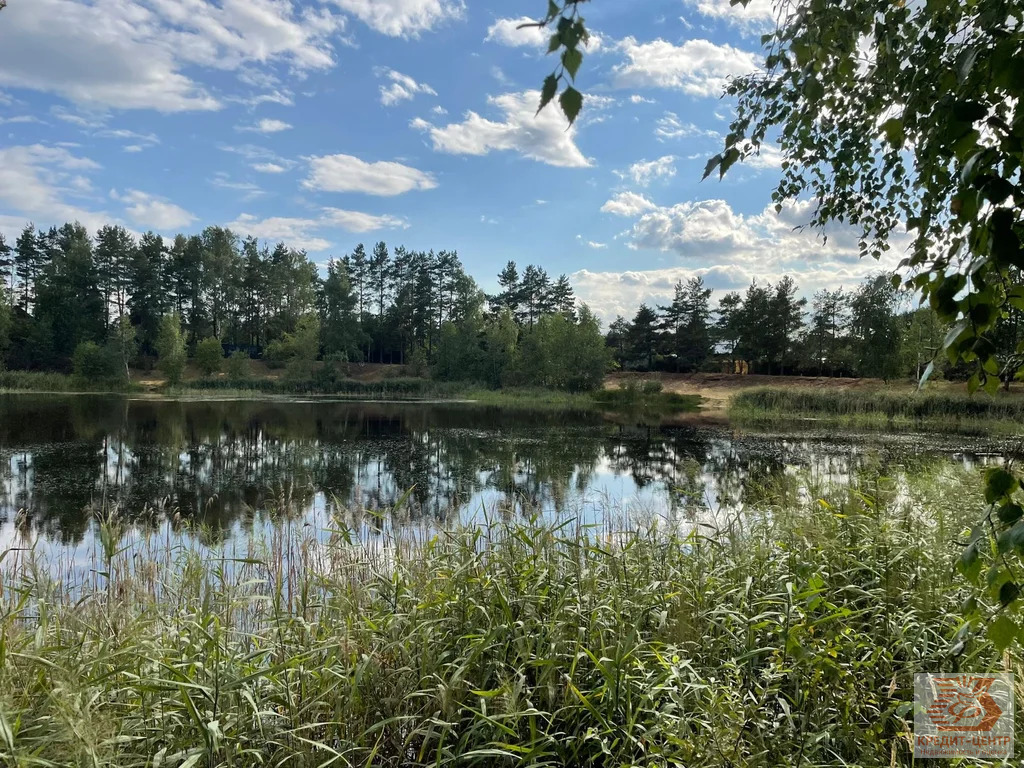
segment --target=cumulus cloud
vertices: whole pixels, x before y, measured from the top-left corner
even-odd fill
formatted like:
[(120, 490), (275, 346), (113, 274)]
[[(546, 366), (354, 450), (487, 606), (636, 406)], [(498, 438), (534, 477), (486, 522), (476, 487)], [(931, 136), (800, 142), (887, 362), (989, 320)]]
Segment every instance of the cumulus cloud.
[(670, 178), (676, 175), (675, 156), (667, 155), (655, 160), (649, 161), (640, 161), (631, 165), (627, 171), (615, 171), (620, 178), (632, 180), (635, 185), (646, 187), (654, 180)]
[(762, 144), (759, 148), (756, 154), (748, 154), (743, 159), (744, 165), (760, 170), (781, 168), (783, 156), (780, 150), (777, 146), (770, 144)]
[(489, 28), (485, 40), (511, 47), (525, 47), (538, 48), (547, 46), (551, 36), (551, 31), (535, 26), (521, 26), (532, 24), (536, 20), (526, 16), (517, 18), (504, 18), (496, 20)]
[(771, 28), (776, 15), (773, 6), (773, 0), (750, 0), (745, 4), (734, 4), (729, 0), (683, 0), (687, 5), (693, 8), (702, 15), (737, 27), (745, 33), (763, 32)]
[(630, 318), (640, 303), (668, 304), (676, 281), (700, 275), (714, 291), (713, 303), (726, 291), (743, 291), (754, 280), (760, 283), (777, 281), (786, 274), (795, 277), (802, 295), (808, 296), (822, 288), (852, 287), (878, 271), (895, 269), (910, 240), (905, 234), (891, 240), (892, 249), (882, 261), (859, 258), (857, 230), (841, 224), (831, 225), (823, 232), (801, 228), (811, 219), (812, 201), (789, 203), (777, 214), (771, 206), (756, 214), (744, 215), (733, 210), (724, 200), (702, 200), (661, 207), (641, 197), (632, 228), (625, 233), (628, 248), (659, 250), (680, 257), (678, 266), (644, 270), (627, 270), (619, 272), (594, 272), (583, 269), (570, 276), (578, 297), (592, 307), (606, 323), (619, 314)]
[(244, 131), (257, 132), (265, 134), (270, 134), (285, 131), (290, 129), (294, 126), (286, 122), (275, 119), (269, 119), (265, 118), (252, 125), (243, 126), (239, 126), (237, 130)]
[(427, 84), (419, 83), (411, 77), (391, 69), (385, 69), (378, 72), (390, 81), (389, 85), (380, 85), (380, 100), (382, 105), (389, 106), (404, 100), (411, 100), (418, 94), (437, 95), (435, 90)]
[(513, 151), (531, 159), (558, 167), (590, 167), (592, 163), (575, 144), (576, 126), (566, 128), (564, 118), (557, 109), (547, 109), (537, 114), (540, 95), (538, 91), (517, 92), (488, 98), (488, 102), (503, 114), (499, 120), (485, 118), (470, 110), (462, 122), (441, 126), (434, 126), (424, 120), (419, 120), (414, 127), (428, 132), (435, 150), (451, 154), (485, 155), (493, 151)]
[(602, 212), (610, 213), (618, 216), (631, 217), (637, 216), (644, 212), (658, 208), (653, 202), (647, 199), (643, 195), (632, 192), (622, 192), (606, 202), (601, 208)]
[(393, 196), (416, 190), (428, 190), (437, 187), (437, 182), (432, 175), (397, 162), (367, 162), (351, 155), (336, 154), (306, 158), (310, 166), (310, 174), (303, 183), (306, 188), (324, 192), (358, 192), (380, 196)]
[(88, 210), (66, 200), (92, 188), (84, 174), (99, 170), (99, 165), (90, 159), (72, 154), (67, 148), (38, 144), (0, 148), (0, 204), (4, 210), (20, 215), (0, 217), (0, 229), (10, 236), (12, 229), (19, 229), (28, 218), (40, 225), (61, 223), (78, 220), (92, 230), (109, 218), (105, 212)]
[[(485, 41), (491, 42), (510, 47), (525, 47), (547, 51), (552, 34), (552, 29), (539, 27), (535, 25), (536, 20), (526, 16), (515, 18), (502, 18), (497, 20), (489, 27)], [(589, 53), (594, 53), (605, 48), (605, 39), (599, 34), (591, 31), (585, 49)]]
[(351, 14), (379, 33), (394, 37), (415, 37), (434, 28), (445, 21), (462, 18), (465, 8), (461, 0), (330, 0), (334, 5)]
[(271, 217), (262, 219), (252, 214), (244, 213), (228, 225), (232, 230), (258, 238), (277, 242), (282, 241), (293, 247), (316, 252), (328, 249), (332, 244), (321, 234), (325, 230), (340, 229), (354, 233), (362, 233), (383, 229), (407, 228), (408, 224), (404, 219), (389, 215), (378, 215), (334, 208), (324, 208), (317, 218)]
[[(623, 192), (606, 203), (602, 210), (635, 219), (631, 227), (625, 234), (629, 247), (673, 253), (680, 257), (704, 262), (742, 266), (748, 275), (756, 276), (760, 269), (803, 273), (811, 265), (828, 261), (850, 265), (863, 264), (867, 272), (894, 265), (860, 262), (857, 230), (841, 224), (830, 225), (822, 232), (802, 228), (812, 216), (812, 202), (787, 203), (778, 214), (772, 206), (753, 216), (736, 212), (728, 202), (718, 199), (684, 202), (668, 206), (660, 206), (641, 196)], [(902, 249), (903, 238), (897, 237), (892, 241), (894, 260)]]
[(37, 0), (12, 4), (4, 11), (4, 44), (0, 48), (0, 84), (54, 93), (82, 105), (124, 109), (153, 109), (164, 112), (218, 109), (221, 102), (184, 72), (191, 64), (235, 72), (247, 65), (260, 66), (281, 61), (295, 71), (323, 70), (333, 66), (332, 37), (343, 28), (344, 18), (321, 9), (296, 7), (291, 0), (154, 0)]
[(181, 207), (166, 200), (138, 190), (130, 189), (120, 194), (115, 190), (111, 191), (111, 198), (124, 204), (126, 215), (137, 225), (144, 228), (165, 231), (186, 227), (196, 220), (195, 216)]
[(759, 68), (757, 55), (726, 44), (719, 45), (703, 39), (690, 39), (678, 46), (660, 39), (640, 44), (634, 37), (626, 37), (618, 47), (625, 54), (626, 60), (612, 69), (616, 86), (625, 88), (650, 87), (678, 90), (696, 97), (721, 96), (729, 78), (752, 73)]

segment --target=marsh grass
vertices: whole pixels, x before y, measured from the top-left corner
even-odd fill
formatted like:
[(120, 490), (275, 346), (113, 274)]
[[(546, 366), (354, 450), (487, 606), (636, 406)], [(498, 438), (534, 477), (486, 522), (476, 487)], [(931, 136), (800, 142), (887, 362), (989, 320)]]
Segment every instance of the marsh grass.
[(84, 392), (124, 392), (132, 390), (131, 384), (102, 380), (84, 380), (79, 377), (61, 373), (32, 371), (10, 371), (0, 369), (0, 392), (36, 392), (59, 393)]
[(921, 426), (939, 430), (1017, 433), (1024, 431), (1024, 397), (1002, 394), (995, 397), (982, 393), (972, 396), (964, 394), (929, 392), (904, 392), (767, 387), (745, 390), (734, 395), (730, 403), (729, 417), (740, 423), (766, 424), (795, 419), (813, 419), (851, 428), (880, 428)]
[(4, 765), (133, 766), (676, 766), (885, 765), (909, 763), (908, 707), (914, 671), (994, 665), (999, 659), (983, 644), (959, 660), (943, 660), (964, 594), (950, 567), (975, 477), (943, 466), (892, 480), (870, 472), (844, 487), (818, 488), (786, 479), (758, 491), (759, 504), (725, 518), (627, 520), (610, 516), (601, 525), (494, 513), (440, 530), (393, 523), (393, 515), (377, 513), (360, 519), (338, 514), (320, 528), (286, 514), (239, 552), (170, 533), (143, 534), (113, 513), (97, 524), (90, 568), (48, 563), (33, 549), (6, 553), (0, 592), (0, 759)]

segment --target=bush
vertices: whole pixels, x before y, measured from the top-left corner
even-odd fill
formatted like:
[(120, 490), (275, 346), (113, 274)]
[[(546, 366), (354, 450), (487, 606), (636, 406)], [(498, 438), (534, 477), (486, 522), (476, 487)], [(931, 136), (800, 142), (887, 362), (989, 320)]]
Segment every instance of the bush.
[(223, 349), (219, 340), (214, 337), (209, 337), (202, 340), (197, 344), (194, 359), (195, 364), (203, 374), (208, 376), (221, 370), (223, 359)]
[(250, 374), (249, 355), (243, 350), (235, 350), (227, 360), (227, 374), (229, 379), (234, 380), (242, 380), (248, 378)]
[(77, 345), (73, 353), (72, 361), (74, 377), (86, 382), (104, 380), (124, 380), (124, 370), (119, 356), (116, 349), (111, 346), (101, 346), (90, 340)]

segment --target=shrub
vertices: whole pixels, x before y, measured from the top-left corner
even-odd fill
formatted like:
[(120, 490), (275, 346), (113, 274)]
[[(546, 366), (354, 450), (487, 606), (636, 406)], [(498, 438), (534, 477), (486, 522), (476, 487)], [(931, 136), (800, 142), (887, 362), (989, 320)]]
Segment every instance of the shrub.
[(202, 340), (197, 344), (195, 354), (194, 361), (196, 365), (203, 374), (208, 376), (221, 370), (223, 359), (223, 349), (219, 340), (214, 337), (209, 337)]
[(90, 340), (77, 345), (73, 353), (72, 361), (74, 377), (86, 382), (100, 380), (124, 379), (124, 373), (120, 358), (116, 349), (111, 346), (101, 346)]
[(227, 370), (228, 378), (232, 380), (240, 380), (248, 378), (250, 374), (249, 355), (243, 350), (235, 350), (227, 360)]

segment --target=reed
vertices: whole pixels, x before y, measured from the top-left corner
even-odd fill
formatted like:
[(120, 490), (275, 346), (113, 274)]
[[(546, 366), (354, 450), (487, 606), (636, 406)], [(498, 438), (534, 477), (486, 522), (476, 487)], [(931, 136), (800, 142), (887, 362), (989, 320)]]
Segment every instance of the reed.
[[(941, 669), (964, 594), (950, 566), (975, 476), (943, 467), (892, 480), (875, 473), (807, 495), (786, 482), (758, 492), (758, 505), (732, 517), (707, 513), (698, 518), (629, 520), (609, 514), (601, 524), (490, 514), (441, 530), (398, 524), (393, 513), (357, 518), (339, 513), (319, 526), (284, 515), (267, 528), (257, 524), (248, 544), (208, 546), (165, 525), (148, 534), (114, 513), (97, 522), (90, 565), (48, 562), (37, 548), (6, 552), (0, 585), (0, 760), (4, 765), (143, 766), (643, 766), (886, 765), (909, 762), (908, 707), (914, 671)], [(999, 660), (980, 640), (956, 662), (973, 669)]]
[(741, 391), (731, 398), (729, 416), (741, 422), (754, 423), (800, 418), (824, 420), (845, 426), (863, 427), (901, 425), (919, 425), (946, 429), (985, 428), (1001, 423), (1008, 431), (1019, 431), (1024, 423), (1024, 397), (1004, 394), (993, 396), (982, 393), (971, 396), (964, 394), (937, 392), (896, 392), (881, 390), (852, 390), (767, 387)]

